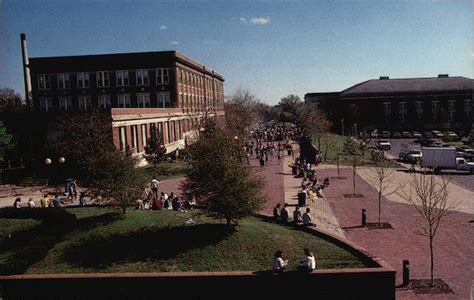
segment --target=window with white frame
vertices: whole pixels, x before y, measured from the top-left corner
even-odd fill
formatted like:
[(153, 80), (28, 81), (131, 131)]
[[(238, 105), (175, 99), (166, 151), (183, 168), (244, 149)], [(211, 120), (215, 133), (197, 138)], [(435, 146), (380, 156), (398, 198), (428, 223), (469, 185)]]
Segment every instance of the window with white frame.
[(137, 152), (138, 145), (137, 138), (137, 127), (138, 126), (135, 125), (131, 126), (132, 133), (131, 137), (132, 141), (131, 140), (132, 144), (131, 145), (134, 152)]
[(58, 73), (57, 75), (57, 79), (58, 89), (66, 89), (70, 88), (70, 77), (68, 73)]
[(47, 112), (52, 110), (53, 106), (53, 99), (48, 97), (42, 97), (44, 98), (39, 98), (40, 110), (41, 111), (45, 111)]
[(67, 111), (72, 109), (72, 98), (70, 97), (60, 97), (58, 98), (59, 106), (59, 110), (63, 111)]
[(99, 95), (98, 98), (98, 103), (99, 109), (107, 109), (111, 108), (111, 100), (110, 95)]
[(158, 68), (160, 69), (156, 69), (156, 83), (159, 84), (168, 84), (169, 82), (169, 69), (167, 68)]
[(399, 102), (399, 118), (400, 122), (404, 122), (406, 120), (407, 114), (407, 102)]
[(79, 96), (78, 99), (79, 105), (79, 109), (83, 111), (86, 111), (91, 110), (91, 100), (90, 96)]
[(434, 99), (431, 103), (432, 113), (432, 117), (434, 120), (438, 119), (439, 113), (439, 101), (435, 100)]
[(391, 102), (384, 102), (383, 105), (384, 110), (384, 114), (386, 122), (388, 122), (390, 118), (391, 114)]
[(119, 127), (119, 131), (120, 149), (123, 152), (127, 151), (126, 150), (126, 127)]
[(150, 94), (148, 93), (139, 93), (141, 94), (137, 94), (137, 101), (138, 107), (144, 108), (146, 107), (150, 107)]
[(417, 118), (418, 119), (422, 119), (423, 115), (423, 102), (421, 101), (415, 101), (415, 111)]
[(471, 114), (472, 108), (472, 100), (470, 99), (465, 99), (464, 102), (464, 112), (466, 116), (469, 116)]
[(453, 121), (455, 117), (456, 107), (456, 101), (454, 100), (448, 100), (448, 105), (449, 121)]
[(146, 124), (142, 124), (141, 127), (142, 141), (143, 147), (146, 147), (147, 145), (147, 126)]
[(97, 87), (109, 87), (110, 84), (109, 73), (108, 71), (99, 71), (96, 73), (97, 79)]
[(161, 108), (168, 108), (171, 106), (170, 103), (170, 92), (159, 92), (157, 93), (158, 107)]
[(46, 90), (51, 89), (51, 79), (49, 74), (39, 74), (38, 77), (38, 89), (41, 90)]
[(149, 84), (149, 80), (148, 71), (147, 69), (140, 69), (136, 70), (136, 85), (140, 86)]
[(118, 70), (120, 71), (116, 71), (116, 85), (119, 86), (128, 86), (129, 84), (129, 72), (126, 70)]
[(122, 108), (126, 108), (131, 107), (131, 103), (130, 96), (129, 94), (118, 94), (117, 97), (118, 107)]
[(90, 76), (88, 72), (79, 72), (76, 74), (77, 78), (77, 87), (80, 88), (89, 88), (90, 86)]

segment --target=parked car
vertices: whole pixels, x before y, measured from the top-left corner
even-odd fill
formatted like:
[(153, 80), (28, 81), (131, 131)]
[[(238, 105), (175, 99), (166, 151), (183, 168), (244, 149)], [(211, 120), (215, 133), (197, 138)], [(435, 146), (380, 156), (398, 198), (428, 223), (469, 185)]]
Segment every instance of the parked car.
[(415, 130), (412, 134), (413, 138), (422, 138), (422, 134), (416, 131)]
[(441, 132), (436, 130), (432, 130), (432, 133), (434, 137), (439, 138), (443, 138), (444, 136)]
[(407, 131), (403, 131), (402, 134), (403, 138), (412, 138), (412, 137), (411, 133)]
[(431, 132), (427, 131), (423, 133), (424, 137), (428, 138), (432, 138), (433, 136), (433, 134)]
[(377, 149), (386, 151), (387, 150), (391, 150), (391, 145), (389, 141), (387, 140), (380, 140), (376, 142), (376, 145)]
[(422, 158), (422, 152), (419, 150), (410, 150), (408, 151), (403, 151), (399, 153), (399, 157), (400, 161), (404, 162), (413, 163), (418, 163)]
[(420, 144), (422, 146), (430, 146), (434, 143), (437, 142), (433, 139), (429, 138), (421, 138), (414, 140), (414, 143)]
[(374, 131), (370, 133), (370, 137), (373, 138), (378, 138), (379, 136), (378, 132), (376, 131)]
[(458, 135), (455, 132), (449, 131), (446, 134), (446, 139), (450, 141), (459, 141), (460, 139)]
[(388, 131), (382, 131), (382, 134), (381, 134), (383, 138), (390, 138), (390, 132)]

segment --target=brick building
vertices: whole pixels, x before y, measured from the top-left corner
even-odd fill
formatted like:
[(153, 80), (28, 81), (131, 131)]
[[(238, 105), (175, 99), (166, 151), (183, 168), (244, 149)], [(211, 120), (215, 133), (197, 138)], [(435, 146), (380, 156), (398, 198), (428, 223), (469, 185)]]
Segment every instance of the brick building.
[[(162, 133), (164, 143), (169, 151), (182, 148), (193, 133), (193, 126), (196, 122), (190, 121), (204, 115), (220, 118), (224, 115), (224, 102), (223, 77), (213, 70), (176, 51), (110, 54), (52, 57), (28, 58), (25, 37), (23, 33), (21, 37), (23, 51), (25, 82), (25, 93), (32, 103), (35, 117), (45, 119), (47, 123), (63, 112), (101, 110), (110, 112), (112, 119), (113, 142), (117, 148), (123, 151), (128, 148), (138, 155), (143, 152), (153, 126)], [(49, 138), (55, 135), (50, 133)]]
[(309, 93), (305, 95), (305, 101), (315, 103), (320, 109), (326, 113), (336, 127), (340, 129), (345, 124), (346, 128), (356, 124), (360, 130), (371, 130), (376, 128), (380, 130), (399, 130), (418, 131), (438, 129), (445, 130), (465, 131), (471, 129), (473, 118), (472, 106), (474, 95), (474, 80), (463, 77), (451, 77), (446, 74), (441, 74), (437, 77), (392, 79), (385, 77), (365, 81), (340, 92), (326, 93)]

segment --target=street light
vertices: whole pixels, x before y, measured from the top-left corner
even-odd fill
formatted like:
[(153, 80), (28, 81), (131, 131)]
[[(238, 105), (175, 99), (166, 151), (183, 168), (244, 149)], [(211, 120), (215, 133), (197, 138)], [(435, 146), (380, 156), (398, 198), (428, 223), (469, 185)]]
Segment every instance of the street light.
[(344, 135), (344, 119), (341, 119), (341, 133), (343, 137)]

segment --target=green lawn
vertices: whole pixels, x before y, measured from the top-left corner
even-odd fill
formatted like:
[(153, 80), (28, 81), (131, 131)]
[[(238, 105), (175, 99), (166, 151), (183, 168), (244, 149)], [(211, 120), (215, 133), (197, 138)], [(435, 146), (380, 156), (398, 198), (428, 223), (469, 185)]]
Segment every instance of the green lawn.
[[(336, 164), (337, 160), (337, 154), (343, 152), (344, 144), (347, 137), (336, 134), (330, 133), (321, 138), (321, 155), (324, 163), (329, 164)], [(371, 159), (371, 155), (368, 150), (363, 160), (365, 161), (364, 165), (368, 166), (372, 166)], [(342, 165), (351, 165), (351, 163), (347, 157), (340, 155), (339, 159), (340, 159), (339, 163)], [(388, 160), (386, 165), (387, 167), (394, 168), (401, 167), (398, 163), (392, 160)], [(317, 138), (313, 138), (313, 145), (317, 148), (319, 147), (319, 143)]]
[[(271, 223), (255, 218), (249, 218), (242, 221), (238, 231), (229, 235), (223, 222), (209, 219), (198, 215), (198, 211), (179, 213), (172, 211), (130, 211), (125, 218), (121, 218), (113, 208), (76, 208), (67, 210), (76, 215), (78, 219), (73, 225), (65, 226), (40, 224), (30, 220), (10, 220), (0, 219), (0, 227), (4, 236), (10, 231), (14, 233), (7, 243), (0, 244), (0, 274), (25, 273), (119, 272), (215, 271), (242, 270), (264, 271), (269, 269), (271, 257), (277, 249), (281, 249), (293, 268), (306, 247), (314, 251), (317, 257), (317, 268), (349, 268), (364, 267), (363, 263), (349, 252), (326, 241), (299, 230)], [(198, 223), (194, 226), (187, 227), (182, 224), (191, 217)]]
[(143, 175), (146, 180), (146, 184), (148, 184), (152, 177), (156, 175), (159, 181), (163, 180), (180, 177), (184, 176), (188, 167), (188, 163), (180, 160), (174, 162), (170, 162), (164, 161), (158, 164), (155, 169), (154, 165), (150, 165), (140, 168), (143, 173)]

